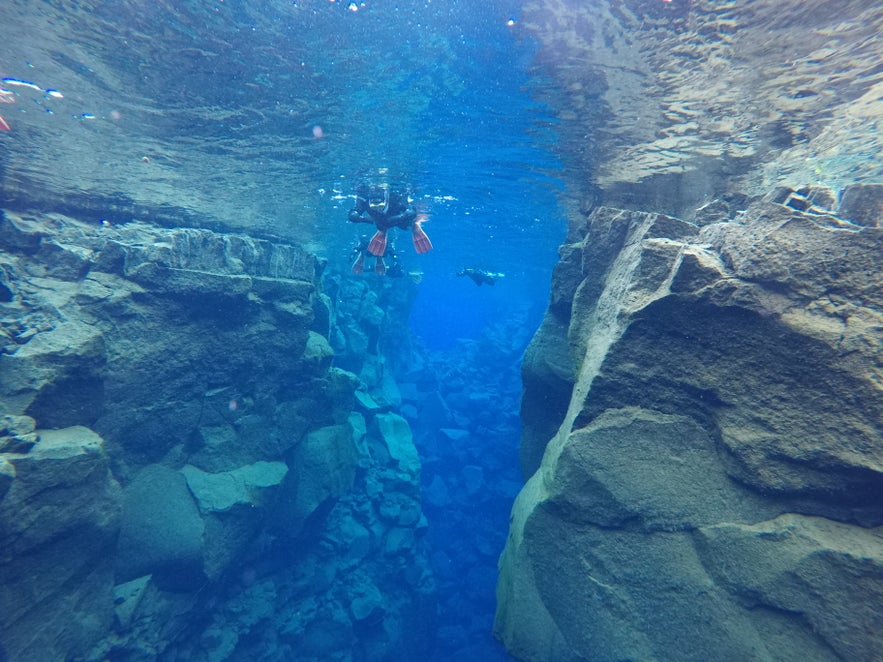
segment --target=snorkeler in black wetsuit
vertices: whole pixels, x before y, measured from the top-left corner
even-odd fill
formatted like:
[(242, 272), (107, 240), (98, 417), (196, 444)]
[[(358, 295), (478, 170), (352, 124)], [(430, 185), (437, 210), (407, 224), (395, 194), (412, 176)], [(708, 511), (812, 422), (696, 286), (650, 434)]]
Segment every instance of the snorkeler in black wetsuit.
[(466, 268), (457, 273), (457, 276), (467, 276), (477, 285), (487, 284), (493, 286), (498, 279), (502, 278), (506, 274), (500, 273), (489, 272), (485, 270), (472, 268)]
[(421, 226), (426, 219), (426, 215), (418, 214), (411, 206), (406, 195), (393, 191), (386, 184), (373, 186), (363, 183), (356, 190), (356, 206), (349, 212), (348, 221), (358, 223), (373, 223), (377, 230), (366, 247), (368, 253), (381, 258), (386, 252), (387, 232), (391, 228), (411, 229), (413, 243), (417, 253), (426, 253), (432, 249), (431, 242)]

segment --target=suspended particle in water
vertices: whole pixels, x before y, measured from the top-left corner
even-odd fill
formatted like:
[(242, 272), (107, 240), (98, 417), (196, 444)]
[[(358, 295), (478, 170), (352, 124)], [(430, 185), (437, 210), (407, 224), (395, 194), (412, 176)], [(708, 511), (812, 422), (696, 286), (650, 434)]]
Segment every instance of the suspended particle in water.
[(516, 22), (514, 18), (510, 18), (506, 23), (508, 27), (513, 27), (516, 23)]
[(312, 134), (314, 138), (319, 139), (324, 138), (324, 132), (321, 126), (315, 125), (312, 129)]
[(119, 110), (111, 110), (110, 113), (110, 118), (115, 121), (119, 121), (120, 120), (122, 116)]
[(228, 406), (229, 411), (234, 412), (238, 410), (239, 406), (238, 400), (234, 398), (229, 401)]
[(356, 12), (359, 10), (359, 6), (354, 2), (352, 2), (348, 5), (347, 9), (352, 12)]

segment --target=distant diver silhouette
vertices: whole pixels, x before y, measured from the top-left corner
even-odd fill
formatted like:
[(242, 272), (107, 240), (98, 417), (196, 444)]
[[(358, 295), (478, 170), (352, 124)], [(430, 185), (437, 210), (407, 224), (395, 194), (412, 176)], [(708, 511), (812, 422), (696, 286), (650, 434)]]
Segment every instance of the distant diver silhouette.
[(485, 270), (473, 268), (465, 268), (456, 274), (461, 277), (466, 276), (470, 278), (477, 286), (481, 286), (483, 284), (487, 284), (493, 286), (497, 280), (505, 276), (505, 274), (501, 273), (489, 272)]

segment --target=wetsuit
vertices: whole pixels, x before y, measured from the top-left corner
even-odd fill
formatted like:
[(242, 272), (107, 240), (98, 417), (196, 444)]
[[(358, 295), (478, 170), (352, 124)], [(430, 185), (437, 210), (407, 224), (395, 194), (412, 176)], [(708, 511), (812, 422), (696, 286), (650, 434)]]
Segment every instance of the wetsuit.
[(379, 231), (385, 231), (393, 227), (398, 227), (402, 229), (409, 229), (417, 215), (415, 210), (408, 204), (407, 197), (392, 191), (388, 192), (388, 202), (385, 209), (374, 209), (369, 204), (369, 196), (370, 192), (367, 187), (360, 187), (357, 191), (355, 207), (349, 212), (348, 221), (358, 223), (373, 223)]

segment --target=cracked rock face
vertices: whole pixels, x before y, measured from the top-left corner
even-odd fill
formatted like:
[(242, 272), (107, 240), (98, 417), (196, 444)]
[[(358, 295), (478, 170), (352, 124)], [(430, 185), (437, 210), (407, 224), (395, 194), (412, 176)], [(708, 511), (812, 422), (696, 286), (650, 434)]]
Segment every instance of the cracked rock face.
[(37, 430), (39, 440), (29, 452), (0, 454), (0, 479), (10, 478), (5, 494), (0, 486), (0, 615), (3, 625), (0, 653), (6, 659), (63, 659), (73, 657), (86, 658), (94, 642), (110, 628), (113, 617), (113, 602), (104, 598), (111, 594), (114, 582), (113, 566), (105, 561), (113, 552), (121, 516), (121, 488), (110, 472), (104, 440), (87, 428), (77, 426), (59, 430)]
[[(272, 503), (270, 497), (285, 475), (284, 455), (317, 420), (334, 410), (294, 394), (304, 383), (321, 379), (329, 364), (323, 357), (304, 358), (316, 303), (317, 261), (299, 247), (196, 229), (163, 229), (138, 223), (119, 226), (88, 224), (59, 215), (0, 215), (0, 548), (0, 565), (0, 659), (92, 658), (96, 644), (122, 632), (114, 598), (114, 584), (139, 580), (153, 593), (193, 591), (223, 573), (243, 552), (261, 523), (254, 513)], [(235, 495), (223, 494), (224, 516), (199, 511), (180, 467), (190, 459), (208, 468), (204, 482), (243, 479)], [(175, 610), (157, 608), (157, 597), (144, 601), (145, 609), (157, 609), (156, 622), (166, 622)], [(162, 646), (159, 629), (139, 637)], [(320, 380), (312, 395), (323, 398)], [(253, 470), (274, 466), (272, 475)]]
[(790, 193), (755, 202), (732, 220), (689, 223), (668, 216), (600, 207), (593, 212), (578, 239), (562, 249), (548, 315), (525, 358), (523, 415), (526, 419), (521, 465), (530, 479), (517, 500), (498, 585), (497, 634), (513, 654), (529, 660), (707, 659), (875, 659), (883, 655), (879, 613), (883, 613), (883, 304), (883, 236), (875, 212), (854, 208), (851, 199), (875, 200), (873, 187), (842, 198), (841, 210), (832, 196)]
[(136, 223), (120, 226), (87, 225), (62, 216), (29, 217), (8, 213), (0, 221), (0, 233), (9, 252), (4, 265), (11, 297), (3, 306), (0, 364), (0, 398), (9, 414), (32, 416), (41, 427), (90, 426), (112, 442), (108, 452), (117, 464), (160, 460), (178, 440), (166, 432), (176, 428), (184, 438), (203, 425), (227, 423), (229, 401), (264, 402), (279, 382), (298, 383), (313, 312), (317, 266), (315, 258), (298, 247), (195, 229), (166, 230)]

